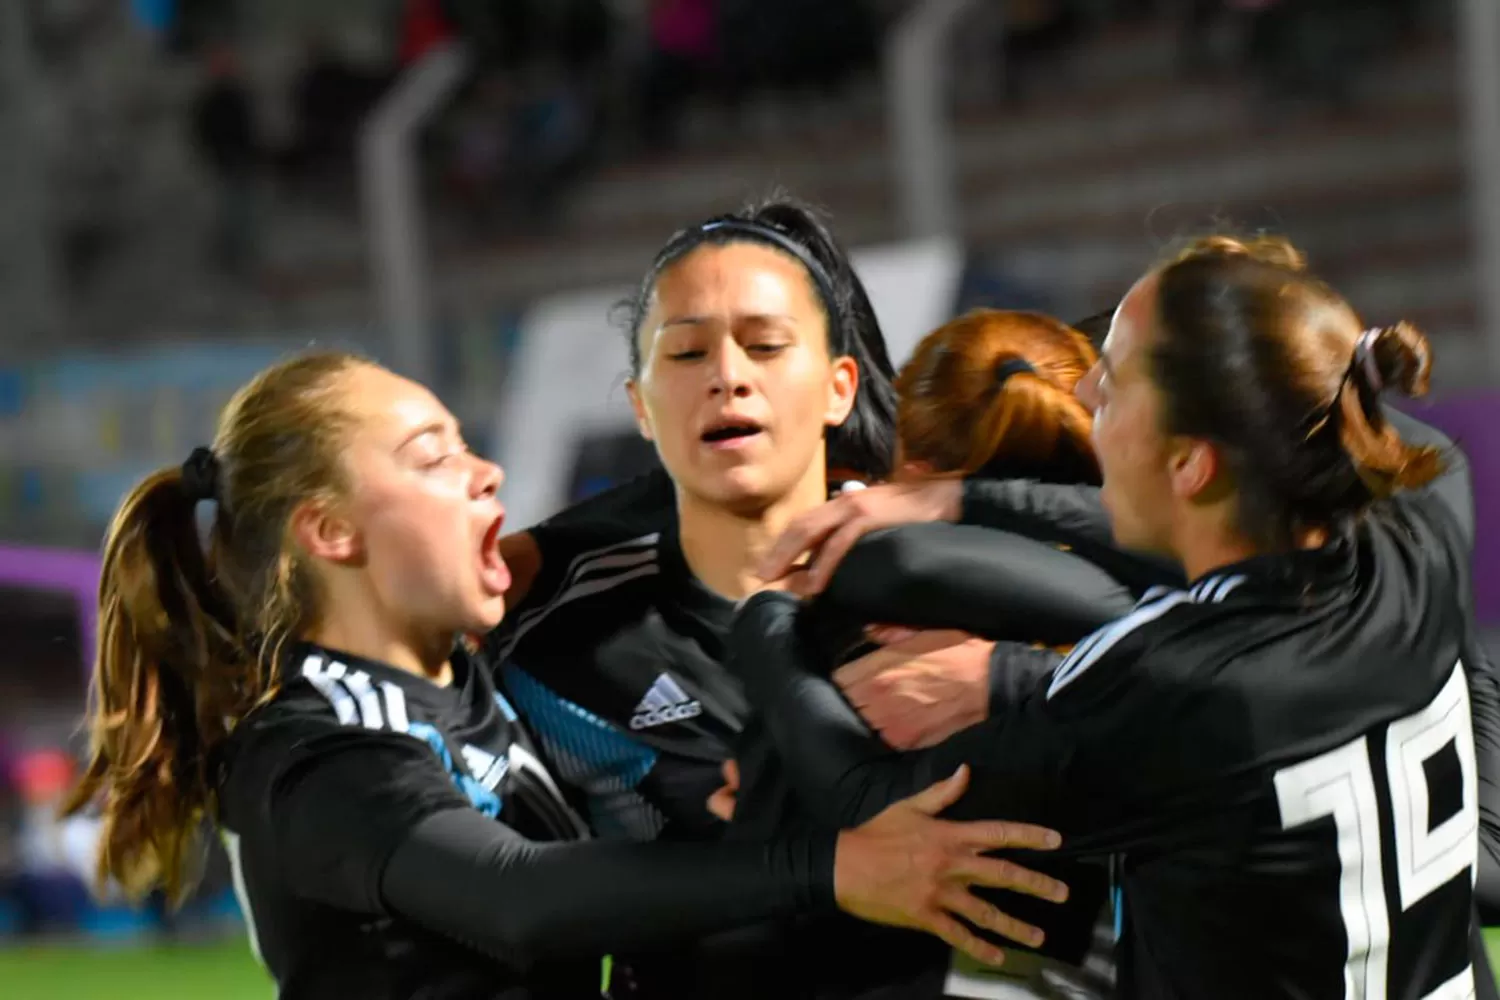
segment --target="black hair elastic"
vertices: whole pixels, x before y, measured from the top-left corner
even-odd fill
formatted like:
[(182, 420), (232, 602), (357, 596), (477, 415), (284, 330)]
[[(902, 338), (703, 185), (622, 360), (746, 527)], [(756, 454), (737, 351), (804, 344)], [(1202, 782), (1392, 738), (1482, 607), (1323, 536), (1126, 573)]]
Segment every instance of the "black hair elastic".
[(1375, 348), (1383, 332), (1381, 328), (1372, 328), (1362, 332), (1356, 341), (1350, 365), (1350, 372), (1362, 374), (1367, 387), (1373, 395), (1380, 396), (1385, 386), (1375, 352)]
[(218, 497), (220, 467), (218, 459), (210, 448), (201, 446), (194, 449), (181, 468), (181, 487), (184, 494), (190, 502), (213, 501)]
[(1023, 358), (1017, 357), (1010, 357), (997, 364), (995, 371), (995, 378), (996, 390), (1000, 389), (1011, 376), (1023, 373), (1035, 374), (1035, 368)]

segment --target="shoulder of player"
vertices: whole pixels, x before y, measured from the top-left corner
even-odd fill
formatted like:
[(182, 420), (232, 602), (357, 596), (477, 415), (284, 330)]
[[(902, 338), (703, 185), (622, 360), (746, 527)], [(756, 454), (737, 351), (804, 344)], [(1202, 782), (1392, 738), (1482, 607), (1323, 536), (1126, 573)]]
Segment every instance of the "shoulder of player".
[[(235, 728), (231, 742), (243, 746), (273, 744), (301, 747), (350, 740), (368, 743), (386, 738), (420, 736), (426, 722), (401, 685), (331, 658), (311, 655), (290, 664), (276, 695), (252, 711)], [(476, 693), (490, 690), (487, 686), (476, 686)]]
[(1198, 674), (1209, 645), (1220, 645), (1234, 633), (1218, 626), (1242, 613), (1242, 609), (1227, 600), (1246, 580), (1238, 574), (1209, 575), (1188, 588), (1153, 587), (1145, 593), (1132, 610), (1079, 642), (1058, 665), (1048, 689), (1049, 698), (1089, 674), (1115, 673), (1113, 667), (1128, 663), (1136, 676), (1146, 675), (1163, 678)]
[(543, 642), (550, 646), (573, 646), (594, 641), (603, 631), (617, 627), (621, 618), (641, 614), (652, 606), (662, 571), (660, 532), (656, 532), (589, 548), (574, 547), (545, 553), (544, 580), (531, 591), (523, 605), (509, 611), (501, 625), (490, 635), (489, 656), (497, 664), (509, 658), (524, 642)]

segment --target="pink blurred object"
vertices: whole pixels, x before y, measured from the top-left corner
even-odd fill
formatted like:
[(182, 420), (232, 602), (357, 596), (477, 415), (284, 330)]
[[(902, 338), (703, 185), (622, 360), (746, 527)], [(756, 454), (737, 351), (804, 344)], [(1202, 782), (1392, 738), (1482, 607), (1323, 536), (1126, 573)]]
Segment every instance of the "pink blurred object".
[(24, 753), (15, 764), (12, 778), (23, 799), (29, 802), (46, 802), (60, 797), (72, 783), (76, 769), (74, 759), (68, 754), (57, 749)]
[(696, 59), (706, 59), (713, 56), (716, 49), (714, 0), (654, 0), (650, 17), (651, 36), (656, 47), (664, 52)]

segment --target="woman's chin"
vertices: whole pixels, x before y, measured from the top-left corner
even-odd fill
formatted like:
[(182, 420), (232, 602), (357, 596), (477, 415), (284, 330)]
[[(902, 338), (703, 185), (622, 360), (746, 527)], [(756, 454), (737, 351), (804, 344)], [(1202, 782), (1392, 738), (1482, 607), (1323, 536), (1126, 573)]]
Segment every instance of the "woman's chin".
[(752, 466), (743, 466), (721, 472), (710, 478), (706, 477), (697, 484), (699, 488), (692, 491), (702, 499), (712, 504), (738, 513), (763, 509), (775, 501), (777, 492), (765, 470)]
[(488, 632), (497, 627), (502, 622), (507, 609), (504, 595), (488, 596), (482, 600), (474, 610), (469, 624), (466, 631), (475, 632)]

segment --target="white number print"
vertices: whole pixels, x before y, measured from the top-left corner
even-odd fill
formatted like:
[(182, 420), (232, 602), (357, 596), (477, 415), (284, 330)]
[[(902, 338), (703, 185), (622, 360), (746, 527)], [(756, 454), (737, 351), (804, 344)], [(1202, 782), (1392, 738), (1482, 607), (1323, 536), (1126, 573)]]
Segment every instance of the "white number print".
[[(1437, 697), (1423, 710), (1388, 725), (1384, 748), (1394, 823), (1395, 866), (1401, 912), (1467, 871), (1471, 881), (1477, 876), (1477, 775), (1466, 678), (1460, 663)], [(1367, 736), (1277, 773), (1274, 778), (1283, 828), (1290, 830), (1321, 819), (1333, 818), (1341, 867), (1340, 908), (1349, 944), (1345, 969), (1345, 1000), (1386, 1000), (1388, 989), (1388, 954), (1390, 923), (1380, 839), (1380, 816)], [(1462, 777), (1462, 806), (1435, 829), (1428, 830), (1429, 791), (1424, 764), (1451, 742), (1456, 749)], [(1463, 1000), (1474, 996), (1472, 967), (1423, 996), (1423, 1000)]]

